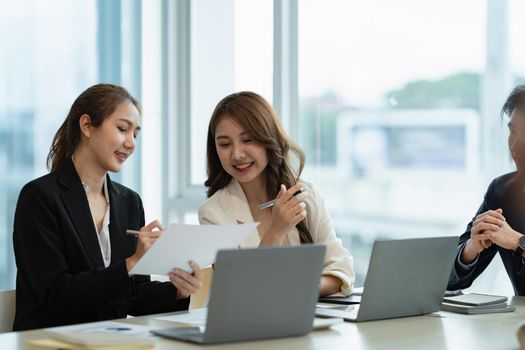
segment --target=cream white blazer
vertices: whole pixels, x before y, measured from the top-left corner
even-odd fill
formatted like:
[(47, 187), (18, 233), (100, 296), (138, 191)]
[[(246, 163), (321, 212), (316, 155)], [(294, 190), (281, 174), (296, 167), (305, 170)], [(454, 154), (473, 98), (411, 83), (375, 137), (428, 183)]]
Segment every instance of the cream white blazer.
[[(338, 277), (342, 282), (341, 293), (348, 296), (354, 287), (355, 275), (353, 268), (353, 259), (349, 251), (342, 246), (342, 242), (336, 235), (331, 223), (324, 201), (316, 187), (312, 184), (301, 180), (309, 194), (304, 201), (306, 205), (307, 215), (307, 224), (314, 243), (327, 245), (323, 274)], [(203, 204), (199, 208), (199, 223), (204, 224), (237, 224), (254, 222), (246, 197), (238, 181), (233, 178), (228, 186), (218, 191)], [(257, 230), (254, 230), (240, 246), (246, 248), (258, 247), (260, 243), (260, 238)], [(287, 235), (283, 243), (289, 245), (301, 245), (298, 231), (295, 226)]]

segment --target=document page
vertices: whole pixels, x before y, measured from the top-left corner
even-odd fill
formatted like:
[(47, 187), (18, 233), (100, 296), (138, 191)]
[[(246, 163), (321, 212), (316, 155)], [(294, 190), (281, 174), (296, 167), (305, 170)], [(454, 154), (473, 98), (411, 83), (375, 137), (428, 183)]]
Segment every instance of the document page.
[(259, 223), (251, 224), (229, 225), (201, 225), (171, 224), (129, 273), (134, 274), (143, 274), (166, 275), (175, 267), (183, 269), (187, 271), (192, 271), (187, 261), (191, 260), (195, 261), (199, 266), (204, 267), (213, 263), (218, 250), (225, 249), (234, 249), (238, 247), (250, 233), (254, 231)]
[(184, 323), (199, 326), (205, 326), (207, 319), (208, 308), (197, 308), (199, 309), (194, 309), (187, 311), (189, 312), (174, 314), (176, 315), (162, 316), (157, 317), (154, 319), (164, 321)]
[[(88, 347), (118, 345), (127, 346), (127, 348), (142, 347), (146, 346), (151, 347), (154, 342), (154, 338), (150, 332), (150, 328), (145, 326), (109, 321), (104, 322), (100, 322), (59, 327), (51, 328), (46, 330), (47, 334), (53, 339), (64, 342), (73, 344), (77, 344)], [(62, 346), (57, 348), (63, 348)]]

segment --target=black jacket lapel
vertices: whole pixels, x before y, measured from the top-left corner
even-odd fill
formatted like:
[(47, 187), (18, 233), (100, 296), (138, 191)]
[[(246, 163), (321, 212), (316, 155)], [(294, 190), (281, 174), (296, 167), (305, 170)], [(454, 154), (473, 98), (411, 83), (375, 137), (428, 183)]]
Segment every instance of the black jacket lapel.
[(134, 238), (127, 238), (126, 231), (129, 227), (122, 226), (128, 224), (128, 199), (120, 192), (118, 187), (113, 184), (108, 174), (107, 181), (110, 203), (110, 223), (109, 227), (111, 246), (111, 263), (127, 258), (133, 252), (127, 251), (131, 248), (129, 240)]
[(93, 265), (97, 269), (103, 269), (104, 265), (99, 243), (87, 197), (81, 181), (78, 175), (71, 159), (67, 159), (61, 168), (57, 170), (58, 174), (58, 182), (66, 188), (61, 197), (79, 237)]

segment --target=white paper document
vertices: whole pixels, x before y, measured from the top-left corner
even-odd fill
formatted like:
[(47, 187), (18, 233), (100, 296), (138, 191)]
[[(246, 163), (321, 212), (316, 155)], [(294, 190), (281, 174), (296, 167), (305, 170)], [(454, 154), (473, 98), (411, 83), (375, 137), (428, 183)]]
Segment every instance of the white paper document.
[(156, 320), (160, 320), (164, 321), (184, 323), (193, 325), (202, 326), (206, 325), (207, 318), (208, 308), (199, 308), (197, 309), (193, 309), (188, 311), (188, 312), (177, 314), (166, 316), (160, 316), (155, 318)]
[(258, 223), (251, 224), (229, 225), (201, 225), (171, 224), (150, 248), (130, 272), (131, 274), (166, 275), (175, 267), (183, 269), (187, 271), (191, 271), (187, 261), (192, 260), (202, 267), (207, 266), (213, 263), (218, 250), (225, 249), (235, 249), (245, 240), (248, 235), (256, 229)]
[(102, 322), (89, 323), (49, 328), (46, 330), (53, 332), (84, 333), (96, 331), (113, 333), (114, 332), (126, 334), (130, 335), (151, 336), (150, 332), (149, 334), (150, 327), (128, 323), (119, 322), (111, 321), (100, 321)]
[(150, 327), (119, 322), (108, 321), (104, 322), (100, 322), (76, 325), (58, 327), (50, 328), (46, 330), (52, 338), (69, 343), (78, 344), (85, 346), (104, 346), (124, 344), (131, 346), (133, 345), (138, 346), (152, 345), (155, 337), (150, 332)]

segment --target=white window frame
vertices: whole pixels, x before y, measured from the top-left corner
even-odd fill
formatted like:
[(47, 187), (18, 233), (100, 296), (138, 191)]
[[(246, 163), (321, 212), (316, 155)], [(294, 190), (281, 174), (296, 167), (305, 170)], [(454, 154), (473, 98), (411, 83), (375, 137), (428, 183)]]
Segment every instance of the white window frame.
[[(206, 188), (202, 185), (191, 184), (191, 159), (190, 155), (191, 143), (190, 134), (191, 94), (191, 3), (187, 0), (175, 1), (164, 1), (164, 28), (165, 32), (163, 69), (165, 73), (164, 94), (163, 146), (165, 156), (163, 160), (163, 217), (164, 223), (174, 219), (180, 222), (184, 221), (185, 214), (196, 212), (198, 207), (205, 199)], [(282, 119), (285, 130), (297, 130), (298, 116), (298, 0), (274, 0), (274, 50), (273, 99), (276, 110)], [(179, 214), (175, 217), (171, 214), (175, 211)], [(291, 137), (297, 136), (292, 132)]]
[[(190, 134), (191, 98), (190, 93), (191, 81), (190, 70), (191, 66), (190, 47), (191, 34), (190, 17), (191, 5), (189, 0), (172, 2), (164, 0), (165, 39), (164, 68), (166, 80), (164, 92), (165, 107), (165, 117), (163, 123), (163, 145), (165, 152), (163, 175), (163, 220), (167, 222), (173, 209), (181, 213), (175, 220), (183, 222), (185, 213), (195, 213), (204, 198), (205, 186), (191, 184)], [(511, 169), (511, 161), (503, 156), (506, 152), (505, 145), (505, 131), (497, 116), (505, 97), (512, 86), (509, 57), (508, 30), (508, 1), (487, 0), (487, 66), (483, 77), (480, 143), (481, 159), (481, 170), (487, 181), (496, 176), (500, 169)], [(293, 139), (298, 139), (299, 125), (298, 60), (298, 0), (274, 0), (274, 15), (273, 104), (286, 130)], [(500, 25), (507, 22), (507, 26)]]

